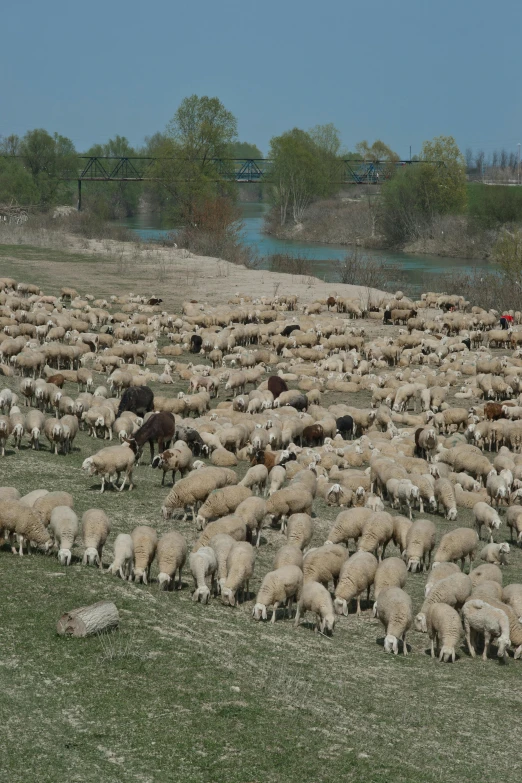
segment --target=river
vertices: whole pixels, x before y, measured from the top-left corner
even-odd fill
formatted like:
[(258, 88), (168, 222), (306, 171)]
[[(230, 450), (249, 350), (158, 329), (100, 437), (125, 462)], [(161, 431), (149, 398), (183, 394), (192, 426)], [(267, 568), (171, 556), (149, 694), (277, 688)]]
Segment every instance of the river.
[[(241, 204), (243, 219), (243, 239), (245, 243), (252, 246), (261, 257), (283, 252), (306, 257), (310, 262), (314, 275), (324, 280), (333, 282), (338, 279), (335, 262), (344, 258), (350, 248), (340, 245), (304, 242), (277, 239), (263, 233), (264, 218), (269, 207), (265, 204), (255, 203), (245, 203)], [(479, 268), (491, 272), (491, 264), (481, 260), (410, 254), (385, 250), (370, 250), (364, 249), (360, 252), (368, 256), (381, 258), (402, 270), (408, 283), (416, 288), (422, 283), (426, 284), (426, 275), (433, 276), (433, 286), (436, 291), (438, 277), (440, 290), (441, 278), (448, 274), (466, 272)], [(175, 227), (166, 228), (162, 223), (159, 215), (141, 214), (118, 222), (137, 233), (143, 239), (152, 241), (160, 239)]]

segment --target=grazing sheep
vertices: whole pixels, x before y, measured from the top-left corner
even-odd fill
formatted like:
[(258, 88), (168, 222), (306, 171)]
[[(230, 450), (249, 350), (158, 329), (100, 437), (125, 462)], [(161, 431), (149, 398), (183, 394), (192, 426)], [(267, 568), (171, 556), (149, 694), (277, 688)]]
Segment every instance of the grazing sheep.
[(435, 657), (435, 649), (439, 648), (439, 661), (449, 662), (450, 660), (455, 663), (456, 651), (462, 636), (462, 625), (460, 617), (457, 611), (452, 607), (444, 603), (438, 603), (431, 606), (427, 614), (427, 629), (428, 635), (431, 641), (431, 657)]
[(165, 500), (162, 510), (164, 519), (169, 519), (175, 509), (184, 509), (184, 519), (186, 519), (186, 508), (190, 507), (194, 520), (196, 516), (196, 508), (200, 503), (204, 503), (213, 490), (237, 483), (237, 476), (234, 471), (224, 468), (211, 467), (193, 471), (186, 477), (182, 479), (174, 486)]
[(451, 521), (455, 521), (457, 518), (457, 507), (454, 488), (449, 479), (442, 478), (435, 481), (434, 490), (434, 494), (437, 505), (437, 512), (440, 512), (440, 506), (442, 506), (444, 510), (444, 514), (445, 518)]
[(75, 512), (68, 506), (56, 506), (51, 512), (49, 528), (54, 539), (55, 546), (58, 546), (58, 560), (60, 564), (66, 566), (70, 565), (72, 554), (72, 549), (79, 530), (78, 518)]
[(408, 532), (406, 539), (406, 548), (404, 556), (407, 563), (407, 570), (415, 574), (417, 570), (422, 572), (428, 570), (431, 562), (432, 552), (435, 546), (436, 536), (436, 529), (434, 524), (430, 520), (421, 519), (415, 521)]
[(134, 552), (133, 541), (131, 535), (119, 533), (114, 544), (114, 554), (113, 561), (106, 572), (116, 575), (118, 572), (122, 580), (131, 580)]
[(368, 508), (359, 507), (340, 512), (329, 532), (326, 544), (335, 544), (344, 543), (348, 548), (350, 540), (353, 540), (356, 545), (362, 535), (365, 524), (374, 516), (374, 512)]
[(111, 530), (111, 524), (109, 519), (103, 510), (94, 508), (86, 511), (82, 517), (82, 537), (85, 550), (82, 561), (82, 565), (94, 565), (98, 564), (99, 568), (103, 571), (102, 558), (102, 553), (104, 545)]
[[(220, 446), (211, 451), (210, 458), (211, 464), (220, 467), (232, 467), (238, 464), (238, 457), (232, 452)], [(202, 433), (202, 437), (208, 434)]]
[(433, 567), (429, 574), (424, 590), (424, 596), (426, 597), (429, 593), (432, 587), (438, 582), (454, 573), (460, 573), (460, 567), (455, 563), (445, 562), (443, 563), (437, 563), (435, 568)]
[(504, 658), (507, 654), (507, 648), (510, 643), (510, 630), (508, 617), (504, 611), (495, 608), (479, 599), (469, 600), (464, 606), (462, 612), (467, 645), (472, 658), (476, 657), (474, 642), (474, 637), (479, 634), (484, 636), (484, 642), (483, 661), (487, 660), (487, 656), (491, 639), (496, 637), (498, 646), (497, 657)]
[(249, 468), (243, 479), (239, 483), (239, 485), (244, 486), (254, 491), (256, 491), (260, 494), (264, 493), (268, 479), (268, 471), (265, 465), (259, 464)]
[(332, 636), (335, 625), (335, 617), (332, 599), (327, 589), (322, 585), (316, 582), (308, 582), (303, 585), (301, 595), (297, 604), (297, 608), (294, 626), (297, 628), (303, 616), (309, 611), (313, 612), (316, 618), (315, 631), (319, 631), (324, 634)]
[(215, 535), (210, 541), (209, 544), (214, 551), (217, 562), (217, 590), (219, 594), (226, 580), (228, 572), (227, 563), (228, 555), (231, 549), (237, 542), (233, 537), (225, 533)]
[(289, 517), (286, 528), (286, 535), (288, 544), (297, 546), (300, 550), (304, 550), (310, 543), (313, 535), (313, 524), (311, 516), (305, 513), (293, 514)]
[(294, 565), (298, 567), (302, 570), (304, 561), (303, 554), (300, 548), (294, 544), (287, 544), (279, 549), (274, 560), (273, 568), (276, 570), (287, 565)]
[(159, 572), (158, 581), (160, 589), (169, 590), (178, 572), (177, 590), (180, 590), (182, 586), (182, 570), (186, 561), (188, 549), (185, 538), (178, 531), (171, 531), (164, 534), (159, 540), (157, 546), (157, 556)]
[(296, 566), (284, 566), (284, 567), (268, 573), (264, 577), (253, 608), (252, 613), (255, 620), (267, 620), (267, 610), (271, 605), (273, 608), (271, 622), (275, 623), (277, 611), (280, 604), (288, 605), (288, 613), (291, 617), (292, 605), (294, 600), (300, 601), (303, 585), (303, 572)]
[(520, 623), (522, 621), (522, 584), (515, 583), (506, 586), (503, 590), (502, 597), (502, 601), (510, 606), (514, 611)]
[(268, 495), (271, 496), (280, 489), (283, 485), (287, 477), (286, 471), (284, 467), (280, 465), (274, 465), (270, 471), (270, 487), (269, 485)]
[(495, 564), (491, 564), (482, 564), (472, 570), (469, 574), (472, 584), (473, 589), (485, 581), (496, 581), (501, 587), (503, 583), (503, 575), (501, 569)]
[(340, 572), (343, 565), (349, 554), (346, 548), (340, 545), (325, 544), (321, 547), (309, 550), (304, 557), (303, 566), (304, 582), (315, 581), (322, 583), (326, 588), (331, 581), (336, 586), (338, 581)]
[(266, 504), (263, 499), (255, 496), (250, 496), (241, 502), (234, 512), (235, 516), (241, 519), (245, 523), (247, 535), (247, 540), (252, 543), (254, 535), (256, 533), (256, 548), (260, 547), (261, 529), (266, 516)]
[(361, 593), (366, 590), (369, 601), (370, 589), (375, 577), (378, 565), (378, 561), (374, 555), (366, 551), (359, 551), (343, 563), (335, 591), (334, 609), (336, 613), (348, 616), (348, 604), (353, 598), (357, 598), (357, 616), (361, 615), (360, 599)]
[(515, 531), (515, 539), (518, 544), (522, 545), (522, 506), (510, 506), (506, 511), (506, 524), (510, 531), (510, 541), (513, 542)]
[(241, 589), (243, 601), (248, 595), (249, 581), (253, 573), (255, 560), (255, 551), (249, 542), (236, 542), (230, 550), (227, 560), (227, 577), (221, 589), (221, 598), (223, 603), (234, 607), (236, 603), (236, 593)]
[(510, 551), (509, 543), (501, 543), (499, 544), (491, 543), (484, 547), (480, 554), (480, 558), (487, 563), (502, 565), (509, 565), (506, 556)]
[(12, 500), (3, 500), (0, 504), (0, 535), (11, 540), (11, 547), (13, 554), (17, 554), (12, 537), (16, 535), (19, 546), (18, 554), (23, 557), (23, 547), (25, 542), (30, 552), (30, 545), (34, 543), (48, 551), (52, 545), (52, 539), (35, 510), (20, 501)]
[(196, 528), (200, 530), (204, 529), (209, 522), (215, 519), (232, 514), (243, 501), (252, 495), (251, 490), (245, 486), (235, 485), (213, 490), (209, 495), (205, 502), (201, 507), (196, 518)]
[(244, 522), (239, 516), (233, 515), (229, 515), (209, 523), (203, 531), (195, 543), (192, 551), (196, 551), (200, 548), (209, 545), (213, 537), (221, 533), (225, 533), (231, 536), (237, 541), (245, 541), (247, 536), (247, 528)]
[(204, 546), (197, 551), (190, 554), (189, 559), (190, 569), (194, 579), (195, 585), (195, 589), (192, 595), (192, 601), (208, 604), (211, 592), (207, 584), (206, 580), (210, 575), (212, 592), (216, 595), (216, 587), (215, 576), (217, 568), (217, 562), (215, 554), (212, 548), (208, 546)]
[(362, 535), (358, 543), (358, 551), (369, 552), (373, 552), (377, 555), (379, 562), (383, 559), (387, 545), (393, 536), (393, 517), (387, 512), (379, 512), (371, 516), (365, 523), (363, 527)]
[(175, 481), (175, 475), (178, 471), (182, 478), (186, 476), (192, 468), (193, 456), (192, 452), (184, 441), (179, 440), (175, 442), (171, 448), (154, 457), (151, 464), (153, 468), (158, 468), (163, 471), (162, 482), (162, 486), (164, 486), (166, 474), (170, 471), (172, 472), (172, 484), (174, 487)]
[(71, 494), (62, 491), (48, 492), (41, 490), (35, 491), (41, 493), (33, 502), (33, 507), (43, 525), (48, 526), (50, 522), (52, 512), (55, 507), (60, 506), (68, 506), (73, 509), (74, 504), (74, 500)]
[(480, 539), (482, 526), (485, 526), (489, 532), (489, 537), (490, 543), (493, 543), (493, 530), (498, 530), (501, 525), (501, 521), (497, 512), (485, 502), (479, 502), (473, 507), (473, 511), (475, 519), (475, 524)]
[(39, 441), (42, 429), (43, 429), (45, 421), (45, 416), (41, 411), (35, 410), (31, 410), (27, 415), (25, 421), (25, 431), (30, 440), (31, 448), (35, 450), (39, 450)]
[(432, 587), (424, 601), (420, 611), (415, 618), (415, 630), (427, 633), (427, 627), (426, 616), (431, 606), (437, 603), (445, 603), (458, 609), (462, 607), (471, 594), (472, 590), (472, 583), (470, 578), (464, 574), (460, 573), (455, 573), (441, 580)]
[[(135, 453), (126, 445), (107, 447), (102, 449), (92, 456), (85, 459), (82, 464), (82, 468), (89, 476), (100, 475), (102, 480), (100, 493), (104, 493), (106, 481), (112, 485), (113, 476), (116, 475), (116, 487), (121, 492), (128, 479), (130, 491), (134, 486), (132, 477), (135, 460)], [(120, 487), (117, 487), (117, 483), (122, 472), (124, 473), (123, 481)]]
[[(520, 658), (522, 654), (522, 624), (519, 620), (516, 613), (510, 605), (504, 603), (498, 598), (490, 595), (484, 598), (477, 596), (477, 600), (483, 600), (489, 605), (494, 608), (504, 612), (508, 618), (510, 645), (513, 649), (514, 655), (514, 659)], [(471, 599), (476, 598), (472, 594)]]
[(464, 569), (466, 557), (469, 557), (470, 564), (469, 565), (470, 569), (475, 556), (479, 541), (478, 533), (470, 528), (456, 528), (443, 536), (435, 553), (433, 567), (434, 569), (438, 563), (443, 563), (461, 561), (461, 568)]
[(7, 416), (2, 415), (0, 418), (0, 442), (1, 456), (5, 456), (5, 446), (8, 440), (11, 435), (13, 430), (13, 426), (10, 420)]
[(407, 574), (407, 569), (405, 563), (400, 558), (394, 557), (390, 557), (379, 563), (377, 569), (374, 581), (374, 598), (377, 599), (381, 591), (389, 587), (398, 587), (402, 588), (406, 584)]
[(306, 513), (311, 515), (313, 504), (313, 496), (306, 488), (293, 485), (280, 490), (274, 493), (268, 500), (266, 506), (267, 514), (271, 516), (272, 524), (277, 521), (281, 520), (281, 530), (284, 532), (286, 521), (290, 515), (297, 513)]
[(145, 525), (135, 527), (131, 534), (133, 546), (134, 561), (133, 568), (133, 575), (134, 581), (138, 583), (142, 581), (146, 585), (150, 579), (150, 575), (151, 565), (154, 559), (156, 552), (158, 540), (156, 531), (152, 528)]
[(412, 625), (413, 613), (411, 597), (399, 587), (388, 587), (381, 592), (374, 608), (376, 615), (385, 628), (386, 634), (384, 641), (384, 651), (396, 655), (399, 651), (399, 638), (402, 642), (404, 656), (408, 653), (405, 639), (406, 633)]

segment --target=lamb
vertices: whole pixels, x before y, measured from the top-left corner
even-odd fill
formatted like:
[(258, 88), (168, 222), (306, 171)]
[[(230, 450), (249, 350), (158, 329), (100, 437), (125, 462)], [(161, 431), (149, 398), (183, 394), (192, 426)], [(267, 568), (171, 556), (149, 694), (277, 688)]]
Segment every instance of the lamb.
[(415, 629), (426, 634), (427, 630), (427, 625), (426, 616), (431, 606), (436, 603), (445, 603), (458, 608), (462, 607), (471, 594), (472, 590), (472, 583), (470, 577), (460, 573), (455, 573), (441, 580), (432, 587), (425, 599), (420, 611), (415, 618)]
[(498, 475), (493, 471), (487, 476), (486, 486), (488, 497), (492, 503), (498, 506), (503, 502), (508, 506), (509, 500), (509, 488), (506, 483), (505, 479), (502, 475)]
[(232, 514), (243, 501), (252, 495), (251, 490), (244, 486), (237, 485), (216, 489), (212, 491), (203, 505), (202, 505), (196, 518), (196, 526), (198, 530), (204, 529), (209, 521)]
[(304, 582), (317, 581), (327, 587), (331, 580), (336, 586), (341, 569), (348, 556), (348, 552), (346, 548), (340, 545), (325, 545), (321, 547), (309, 550), (304, 558), (303, 565)]
[(455, 663), (456, 653), (456, 648), (458, 647), (462, 634), (462, 625), (460, 617), (457, 611), (452, 607), (444, 603), (438, 603), (431, 606), (427, 615), (427, 629), (428, 635), (431, 641), (431, 657), (435, 657), (435, 648), (439, 648), (439, 661), (449, 662), (450, 660)]
[(130, 491), (134, 486), (132, 477), (135, 459), (135, 453), (126, 445), (107, 447), (102, 449), (92, 456), (85, 459), (82, 464), (82, 468), (89, 476), (100, 475), (102, 480), (100, 493), (104, 493), (106, 481), (112, 485), (112, 478), (116, 473), (116, 486), (122, 472), (124, 472), (124, 477), (121, 485), (118, 489), (122, 491), (128, 479)]
[(230, 551), (227, 560), (227, 578), (221, 590), (221, 598), (223, 603), (234, 607), (236, 603), (236, 594), (241, 588), (243, 601), (248, 595), (249, 581), (253, 573), (255, 560), (255, 551), (249, 542), (236, 542)]
[(249, 468), (243, 479), (239, 483), (239, 485), (244, 486), (254, 491), (256, 490), (261, 494), (265, 490), (268, 479), (268, 471), (265, 465), (259, 464)]
[(433, 568), (438, 563), (455, 562), (460, 559), (462, 569), (464, 568), (466, 557), (469, 557), (471, 571), (471, 564), (474, 560), (479, 541), (478, 534), (473, 530), (469, 528), (456, 528), (443, 536), (435, 553)]
[(414, 505), (415, 501), (420, 501), (420, 489), (412, 483), (409, 479), (403, 479), (398, 481), (397, 492), (397, 497), (399, 509), (402, 510), (403, 506), (407, 508), (410, 521), (412, 518), (412, 505)]
[(152, 468), (159, 468), (163, 471), (162, 482), (162, 486), (164, 486), (166, 473), (172, 470), (172, 484), (174, 487), (175, 481), (175, 474), (179, 471), (181, 478), (185, 477), (190, 471), (192, 467), (193, 455), (191, 450), (184, 441), (177, 440), (171, 448), (154, 457), (152, 464)]
[[(197, 505), (204, 502), (213, 490), (226, 486), (230, 486), (237, 483), (237, 476), (231, 469), (211, 467), (191, 472), (188, 476), (182, 479), (174, 486), (165, 500), (162, 510), (164, 519), (170, 518), (174, 510), (180, 508), (184, 510), (189, 507), (195, 520)], [(187, 515), (185, 510), (184, 520)]]
[(454, 573), (460, 573), (460, 567), (455, 563), (447, 562), (434, 564), (434, 566), (430, 572), (424, 589), (424, 596), (427, 596), (434, 585), (439, 581)]
[(491, 564), (508, 565), (508, 562), (506, 556), (510, 551), (509, 543), (499, 543), (501, 544), (490, 543), (481, 551), (480, 556), (481, 560)]
[(400, 558), (394, 557), (390, 557), (379, 563), (375, 576), (374, 583), (374, 596), (377, 601), (380, 592), (385, 589), (391, 587), (398, 587), (402, 588), (406, 584), (407, 574), (407, 569), (405, 563)]
[(29, 550), (32, 542), (48, 551), (52, 545), (52, 539), (35, 510), (20, 501), (12, 500), (3, 500), (0, 504), (0, 534), (11, 539), (11, 546), (13, 554), (17, 554), (11, 538), (16, 535), (19, 546), (18, 554), (23, 557), (23, 548), (25, 541)]
[(267, 514), (271, 516), (272, 522), (281, 520), (281, 528), (283, 533), (285, 528), (285, 520), (291, 515), (295, 513), (306, 513), (311, 515), (313, 504), (313, 495), (305, 487), (293, 485), (285, 488), (278, 491), (269, 497), (266, 506)]
[(206, 604), (210, 601), (210, 590), (205, 579), (210, 576), (212, 593), (216, 594), (215, 576), (217, 568), (217, 562), (215, 554), (213, 550), (210, 546), (204, 546), (196, 552), (192, 552), (189, 557), (189, 561), (191, 572), (194, 578), (195, 585), (195, 589), (192, 595), (192, 600)]
[[(436, 536), (436, 529), (434, 525), (431, 521), (424, 519), (415, 520), (407, 535), (406, 544), (405, 558), (407, 562), (407, 570), (415, 574), (418, 569), (420, 572), (428, 570), (431, 562), (432, 552), (435, 546)], [(426, 566), (426, 556), (428, 561)]]
[(313, 535), (313, 523), (310, 514), (300, 513), (298, 514), (293, 514), (289, 517), (286, 528), (286, 535), (288, 544), (297, 546), (300, 550), (304, 550), (310, 543)]
[(146, 585), (150, 579), (150, 575), (151, 565), (154, 559), (156, 552), (158, 540), (156, 531), (152, 528), (145, 525), (135, 527), (131, 534), (133, 546), (134, 563), (133, 566), (133, 575), (134, 581), (138, 583), (142, 581)]
[(132, 566), (134, 554), (134, 547), (131, 535), (119, 533), (114, 544), (114, 556), (112, 564), (109, 567), (107, 572), (116, 575), (118, 572), (122, 580), (131, 580)]
[(296, 566), (284, 566), (284, 567), (268, 573), (264, 576), (252, 613), (255, 620), (267, 620), (267, 610), (271, 605), (273, 608), (271, 622), (275, 623), (277, 611), (280, 604), (288, 604), (288, 612), (290, 617), (294, 599), (300, 602), (303, 586), (303, 572)]
[(387, 512), (379, 512), (371, 516), (365, 523), (363, 527), (362, 535), (358, 543), (358, 551), (369, 552), (376, 552), (379, 562), (383, 559), (387, 545), (393, 536), (393, 517)]
[(405, 639), (406, 633), (412, 625), (413, 613), (411, 597), (399, 587), (389, 587), (382, 591), (375, 605), (375, 613), (385, 628), (386, 634), (384, 641), (384, 651), (396, 655), (399, 651), (399, 638), (403, 641), (403, 654), (407, 655), (407, 647)]
[(293, 565), (298, 566), (302, 571), (304, 562), (303, 554), (300, 548), (294, 544), (288, 544), (279, 549), (274, 560), (274, 570), (287, 565)]
[(500, 528), (501, 522), (499, 515), (491, 506), (484, 502), (479, 502), (473, 507), (473, 511), (475, 519), (475, 524), (480, 540), (480, 537), (482, 526), (485, 526), (489, 531), (489, 537), (490, 543), (493, 543), (493, 530), (497, 530)]
[(215, 535), (210, 541), (209, 544), (214, 551), (217, 562), (217, 592), (220, 593), (227, 577), (228, 571), (227, 565), (228, 555), (232, 547), (236, 544), (236, 540), (231, 536), (225, 533)]
[(157, 555), (159, 572), (158, 581), (160, 589), (169, 590), (178, 572), (177, 590), (180, 590), (182, 586), (182, 570), (186, 561), (188, 548), (185, 538), (178, 531), (171, 531), (164, 534), (159, 540), (157, 546)]
[(78, 518), (75, 512), (68, 506), (56, 506), (51, 513), (49, 528), (54, 539), (55, 545), (58, 545), (58, 560), (60, 564), (66, 566), (70, 565), (72, 555), (71, 551), (79, 530)]
[(309, 611), (313, 612), (316, 618), (315, 631), (319, 631), (323, 634), (332, 636), (335, 624), (335, 617), (332, 599), (327, 589), (322, 585), (316, 582), (308, 582), (303, 585), (301, 595), (298, 602), (294, 626), (298, 628), (301, 618)]
[(111, 524), (109, 519), (103, 510), (93, 508), (86, 511), (82, 517), (82, 537), (85, 550), (82, 561), (82, 565), (94, 565), (98, 564), (100, 570), (103, 570), (102, 559), (102, 554), (103, 548), (111, 529)]
[(478, 599), (473, 599), (465, 604), (462, 611), (467, 644), (471, 657), (476, 657), (473, 637), (477, 634), (484, 634), (484, 642), (483, 661), (487, 660), (487, 655), (492, 637), (496, 638), (498, 645), (497, 657), (504, 658), (507, 654), (507, 648), (510, 643), (510, 630), (509, 621), (506, 613)]
[(241, 518), (235, 515), (229, 515), (209, 523), (199, 537), (195, 543), (192, 551), (196, 551), (200, 548), (208, 545), (213, 537), (221, 533), (225, 533), (231, 536), (237, 541), (242, 541), (246, 540), (247, 534), (247, 529), (245, 524)]
[(424, 428), (420, 428), (415, 431), (415, 443), (418, 456), (431, 461), (434, 451), (438, 444), (436, 430), (432, 427), (426, 427)]
[(378, 561), (374, 555), (366, 551), (359, 551), (343, 563), (339, 576), (339, 580), (335, 592), (334, 608), (336, 613), (348, 616), (348, 604), (353, 598), (357, 598), (357, 616), (361, 615), (360, 599), (361, 593), (366, 589), (368, 601), (371, 587), (374, 581), (378, 565)]
[(435, 481), (434, 489), (434, 493), (437, 504), (437, 511), (439, 511), (441, 504), (444, 510), (444, 514), (445, 518), (451, 521), (455, 521), (457, 517), (457, 507), (454, 488), (449, 479), (442, 478)]

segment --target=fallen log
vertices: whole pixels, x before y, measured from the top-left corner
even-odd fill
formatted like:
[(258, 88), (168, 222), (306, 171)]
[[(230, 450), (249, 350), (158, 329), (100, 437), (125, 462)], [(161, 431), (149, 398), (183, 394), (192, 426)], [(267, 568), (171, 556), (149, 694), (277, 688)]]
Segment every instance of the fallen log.
[(119, 614), (116, 605), (109, 601), (102, 601), (92, 605), (78, 608), (70, 611), (61, 616), (57, 624), (57, 633), (62, 636), (85, 637), (97, 634), (106, 631), (112, 630), (117, 628), (119, 623)]

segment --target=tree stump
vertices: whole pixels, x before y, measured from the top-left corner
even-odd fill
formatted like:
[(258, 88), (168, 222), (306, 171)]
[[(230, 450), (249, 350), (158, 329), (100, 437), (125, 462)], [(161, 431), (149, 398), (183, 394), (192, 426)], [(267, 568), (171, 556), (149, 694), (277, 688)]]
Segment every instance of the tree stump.
[(81, 607), (66, 613), (61, 616), (57, 624), (57, 633), (62, 636), (85, 637), (117, 628), (119, 623), (119, 614), (117, 608), (114, 603), (107, 601), (102, 601), (89, 606)]

